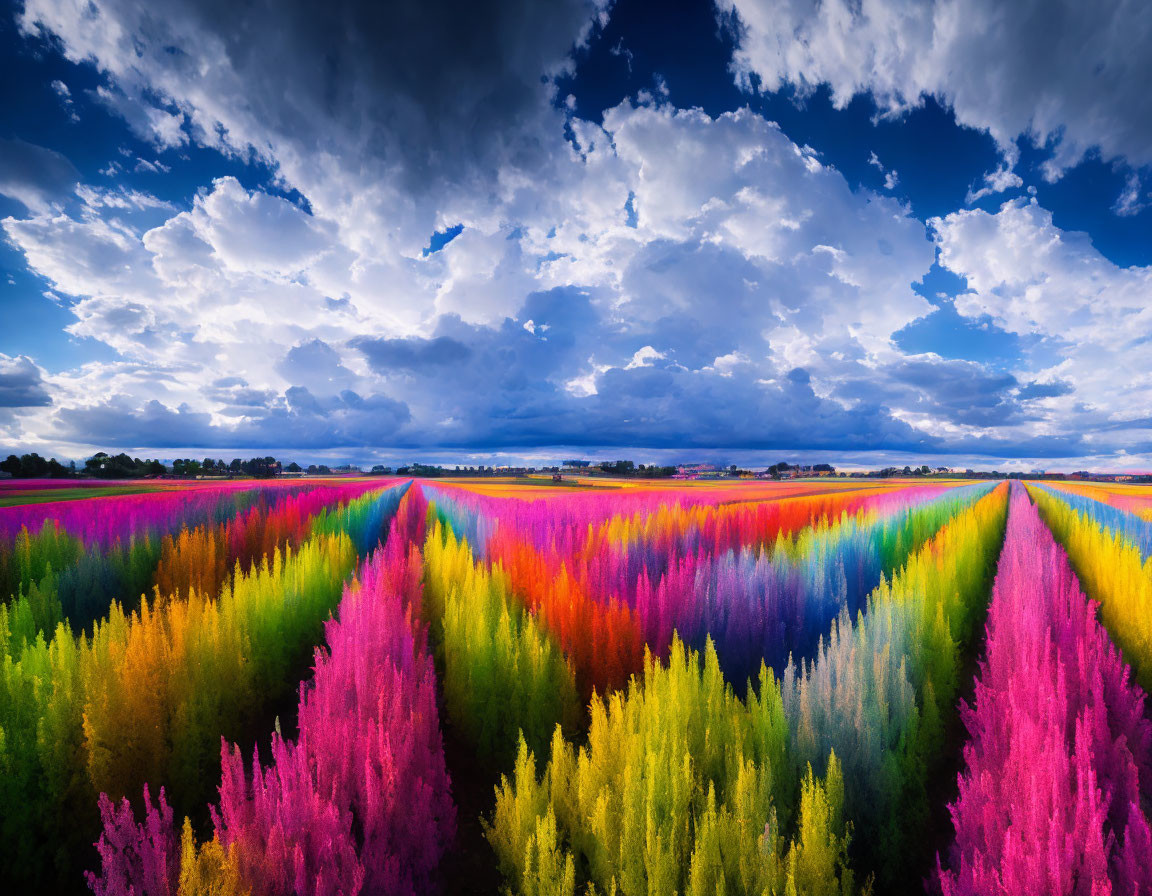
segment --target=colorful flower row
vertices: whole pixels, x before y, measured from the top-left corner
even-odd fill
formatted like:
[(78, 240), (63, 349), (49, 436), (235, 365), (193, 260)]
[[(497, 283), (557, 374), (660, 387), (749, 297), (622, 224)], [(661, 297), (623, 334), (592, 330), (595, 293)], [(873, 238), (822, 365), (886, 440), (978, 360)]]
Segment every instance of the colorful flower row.
[[(988, 490), (985, 484), (956, 489), (873, 495), (852, 514), (828, 521), (811, 509), (792, 513), (797, 526), (814, 517), (820, 521), (794, 535), (776, 526), (771, 551), (747, 546), (737, 554), (729, 549), (710, 551), (703, 546), (682, 555), (668, 539), (664, 556), (648, 546), (630, 553), (589, 529), (589, 540), (600, 547), (566, 560), (562, 552), (541, 550), (538, 537), (528, 538), (496, 517), (486, 516), (481, 502), (463, 503), (437, 489), (433, 494), (437, 512), (454, 527), (488, 539), (483, 556), (506, 570), (513, 590), (574, 663), (581, 700), (625, 686), (630, 676), (641, 671), (645, 645), (659, 656), (667, 650), (674, 630), (699, 650), (711, 635), (729, 679), (739, 685), (756, 672), (762, 659), (780, 671), (790, 656), (807, 657), (843, 606), (854, 615), (863, 597), (949, 519)], [(521, 525), (534, 520), (527, 532), (565, 531), (566, 523), (549, 515), (551, 505), (537, 502), (519, 512)], [(778, 512), (758, 514), (741, 507), (734, 519), (746, 525), (741, 539), (726, 537), (724, 543), (758, 544), (765, 530), (752, 524), (781, 518)], [(826, 501), (812, 499), (814, 508), (828, 508)], [(810, 500), (768, 502), (769, 507)], [(648, 561), (660, 572), (649, 572)]]
[(537, 777), (535, 753), (523, 745), (513, 775), (501, 785), (489, 834), (509, 886), (517, 893), (619, 892), (846, 893), (854, 889), (849, 854), (887, 891), (904, 886), (919, 864), (907, 860), (926, 850), (922, 837), (928, 812), (927, 786), (945, 757), (944, 735), (1003, 535), (1008, 494), (1003, 486), (960, 510), (918, 549), (890, 582), (882, 582), (854, 621), (845, 610), (811, 663), (788, 666), (779, 682), (765, 664), (744, 702), (733, 694), (709, 639), (702, 657), (674, 638), (666, 663), (647, 653), (642, 678), (633, 678), (626, 691), (593, 698), (587, 746), (579, 747), (557, 730), (542, 775)]
[(1015, 485), (987, 623), (985, 652), (972, 701), (962, 711), (970, 739), (964, 750), (965, 768), (959, 778), (959, 797), (950, 807), (956, 831), (947, 869), (939, 875), (944, 896), (1070, 893), (1152, 893), (1152, 831), (1140, 805), (1152, 796), (1149, 765), (1152, 727), (1144, 715), (1145, 694), (1129, 682), (1129, 669), (1095, 617), (1096, 605), (1085, 598), (1066, 558), (1021, 487)]
[[(130, 610), (137, 608), (141, 595), (154, 591), (167, 596), (194, 589), (213, 595), (237, 566), (246, 572), (254, 562), (278, 549), (294, 548), (315, 531), (334, 530), (325, 520), (332, 513), (348, 513), (350, 508), (378, 505), (355, 500), (366, 492), (364, 482), (349, 485), (261, 493), (255, 503), (220, 524), (201, 525), (159, 535), (156, 530), (117, 540), (108, 546), (86, 545), (48, 520), (36, 535), (21, 529), (7, 555), (0, 545), (0, 568), (5, 566), (13, 579), (9, 629), (13, 636), (12, 653), (17, 654), (20, 640), (32, 641), (38, 633), (50, 634), (59, 622), (66, 621), (75, 632), (90, 631), (94, 622), (107, 614), (113, 600)], [(359, 531), (372, 531), (371, 525), (357, 525)], [(248, 494), (232, 491), (220, 496)], [(356, 546), (363, 554), (366, 545)]]
[[(285, 706), (357, 559), (355, 545), (364, 541), (364, 532), (353, 530), (309, 537), (297, 550), (278, 551), (227, 580), (218, 595), (192, 592), (186, 596), (160, 596), (128, 614), (115, 602), (108, 617), (97, 623), (91, 636), (74, 636), (62, 623), (49, 641), (39, 637), (0, 664), (0, 832), (7, 846), (0, 860), (0, 879), (30, 886), (41, 875), (71, 877), (97, 827), (96, 794), (106, 792), (114, 798), (140, 793), (144, 782), (165, 787), (178, 811), (200, 815), (219, 772), (219, 737), (248, 739), (266, 730), (272, 715)], [(394, 511), (407, 484), (355, 499), (366, 509), (348, 517), (375, 526), (382, 518), (367, 506), (378, 503)]]
[[(1146, 691), (1152, 688), (1152, 561), (1128, 535), (1141, 521), (1124, 511), (1041, 486), (1028, 486), (1041, 516), (1065, 551), (1086, 594), (1099, 603), (1101, 621), (1133, 669), (1139, 683)], [(1110, 525), (1117, 514), (1135, 522)]]
[(421, 613), (421, 539), (423, 516), (417, 492), (403, 502), (383, 548), (379, 548), (344, 591), (337, 617), (326, 624), (327, 649), (318, 649), (311, 685), (301, 686), (296, 741), (273, 734), (270, 766), (263, 766), (256, 751), (249, 778), (240, 749), (224, 744), (219, 806), (212, 809), (214, 839), (197, 846), (188, 821), (178, 842), (163, 789), (158, 807), (152, 805), (145, 785), (145, 819), (138, 824), (126, 799), (117, 806), (102, 793), (101, 873), (88, 875), (97, 896), (170, 896), (206, 893), (257, 893), (272, 896), (333, 896), (363, 892), (409, 895), (428, 891), (454, 834), (455, 816), (441, 742), (432, 659), (426, 649)]
[(1102, 493), (1096, 489), (1087, 494), (1064, 487), (1057, 487), (1041, 483), (1030, 486), (1031, 491), (1049, 494), (1061, 500), (1078, 513), (1082, 514), (1113, 534), (1126, 540), (1138, 548), (1143, 559), (1148, 559), (1152, 554), (1152, 522), (1119, 506), (1100, 500)]

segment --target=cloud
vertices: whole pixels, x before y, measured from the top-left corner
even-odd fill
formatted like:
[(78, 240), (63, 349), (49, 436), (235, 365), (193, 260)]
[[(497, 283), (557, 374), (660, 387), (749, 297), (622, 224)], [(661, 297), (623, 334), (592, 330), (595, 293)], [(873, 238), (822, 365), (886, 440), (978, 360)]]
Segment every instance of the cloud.
[[(905, 205), (879, 191), (853, 190), (841, 174), (750, 109), (715, 117), (650, 100), (608, 109), (601, 125), (572, 119), (572, 143), (554, 143), (540, 179), (518, 179), (515, 167), (498, 170), (499, 192), (461, 190), (422, 232), (400, 212), (395, 230), (347, 226), (359, 208), (351, 197), (346, 220), (307, 195), (300, 205), (224, 177), (203, 188), (183, 210), (161, 207), (129, 192), (80, 188), (79, 207), (3, 222), (9, 240), (56, 291), (72, 300), (73, 333), (102, 340), (120, 351), (123, 362), (81, 368), (45, 378), (53, 403), (22, 414), (41, 440), (63, 443), (227, 447), (456, 446), (510, 451), (530, 446), (810, 448), (928, 452), (1005, 450), (1014, 445), (1082, 453), (1093, 444), (1079, 435), (1116, 422), (1081, 386), (1078, 374), (1034, 353), (1013, 370), (897, 350), (892, 336), (935, 308), (912, 288), (939, 258), (973, 286), (961, 313), (1034, 338), (1050, 352), (1077, 321), (1053, 321), (1035, 333), (1002, 304), (1017, 252), (1043, 259), (1021, 290), (1052, 275), (1107, 264), (1041, 218), (1012, 223), (1011, 214), (1039, 215), (1018, 204), (997, 216), (968, 211), (932, 223), (936, 242)], [(426, 256), (429, 233), (458, 226), (460, 235)], [(1076, 259), (1041, 251), (1062, 242), (1085, 253)], [(1097, 271), (1114, 287), (1125, 275), (1104, 266)], [(1124, 444), (1137, 444), (1128, 430), (1107, 430)], [(1075, 383), (1075, 391), (1056, 394), (1054, 383)]]
[[(408, 364), (399, 372), (395, 363), (396, 346), (384, 341), (356, 339), (355, 346), (412, 404), (412, 423), (404, 430), (402, 444), (472, 447), (487, 449), (558, 445), (701, 447), (706, 446), (781, 447), (899, 444), (914, 449), (935, 440), (892, 418), (882, 406), (871, 403), (850, 409), (815, 395), (806, 376), (784, 376), (777, 382), (757, 381), (755, 366), (735, 356), (719, 368), (711, 365), (695, 369), (667, 361), (655, 347), (620, 337), (617, 363), (593, 367), (594, 390), (569, 390), (567, 384), (587, 371), (589, 353), (602, 347), (606, 313), (587, 295), (564, 288), (530, 295), (519, 313), (496, 330), (445, 317), (435, 337), (404, 340), (404, 359), (430, 357), (446, 338), (465, 350), (453, 349), (451, 363)], [(536, 333), (523, 327), (525, 321), (534, 320)]]
[(80, 178), (80, 174), (68, 159), (56, 151), (17, 139), (0, 139), (0, 193), (19, 201), (31, 211), (38, 212), (47, 210), (52, 203), (64, 200)]
[(290, 349), (284, 358), (277, 366), (277, 370), (290, 382), (297, 384), (309, 384), (314, 389), (321, 389), (327, 392), (339, 392), (355, 382), (355, 375), (343, 365), (340, 354), (321, 339), (311, 339)]
[[(980, 364), (964, 360), (947, 360), (929, 355), (905, 358), (891, 364), (885, 370), (891, 387), (886, 393), (886, 400), (912, 414), (922, 414), (963, 426), (1002, 428), (1021, 422), (1024, 414), (1013, 393), (1018, 382), (1012, 374), (989, 369)], [(904, 387), (903, 394), (896, 394), (895, 389)]]
[(171, 420), (170, 444), (232, 445), (377, 439), (400, 445), (704, 444), (726, 428), (725, 444), (800, 445), (807, 438), (864, 446), (933, 444), (933, 437), (900, 420), (886, 401), (836, 395), (833, 385), (848, 374), (867, 380), (890, 348), (891, 334), (932, 309), (910, 286), (932, 265), (934, 250), (923, 225), (893, 199), (851, 188), (840, 174), (747, 109), (717, 118), (660, 104), (624, 104), (606, 114), (603, 126), (575, 122), (575, 147), (564, 144), (548, 181), (518, 186), (492, 207), (468, 193), (450, 219), (466, 227), (437, 253), (405, 255), (327, 216), (223, 177), (196, 195), (186, 211), (147, 208), (160, 222), (144, 218), (129, 195), (83, 188), (79, 212), (4, 222), (9, 239), (57, 290), (74, 298), (72, 333), (102, 340), (120, 350), (126, 364), (82, 369), (52, 380), (57, 404), (39, 423), (45, 437), (97, 440), (117, 431), (136, 440)]
[(806, 94), (822, 83), (830, 86), (834, 103), (842, 109), (855, 95), (870, 94), (884, 114), (898, 114), (931, 95), (953, 110), (959, 124), (987, 131), (1014, 163), (1014, 140), (1023, 136), (1048, 152), (1044, 173), (1053, 180), (1095, 148), (1106, 160), (1121, 159), (1135, 167), (1152, 164), (1152, 98), (1145, 86), (1152, 81), (1152, 7), (1118, 0), (1087, 4), (1073, 0), (1024, 0), (1008, 3), (991, 0), (932, 0), (918, 4), (889, 0), (776, 3), (765, 0), (716, 0), (720, 11), (739, 16), (738, 45), (732, 64), (740, 85), (774, 92), (787, 82)]
[[(131, 228), (112, 217), (89, 215), (76, 218), (52, 211), (21, 220), (9, 218), (1, 222), (9, 241), (23, 251), (29, 267), (45, 276), (56, 290), (74, 296), (114, 296), (116, 306), (129, 306), (132, 300), (120, 301), (119, 297), (143, 297), (161, 293), (161, 284), (152, 272), (151, 257)], [(102, 193), (90, 195), (98, 205), (103, 205)], [(141, 307), (143, 317), (150, 317), (150, 312)]]
[(468, 360), (472, 351), (467, 345), (452, 338), (442, 336), (430, 339), (408, 337), (400, 339), (360, 337), (353, 339), (350, 344), (363, 352), (370, 364), (378, 371), (387, 373), (397, 370), (421, 371), (430, 367), (442, 367), (458, 365)]
[(0, 353), (0, 409), (43, 407), (53, 404), (51, 398), (44, 384), (41, 371), (31, 359), (22, 355), (13, 357)]
[(322, 253), (333, 246), (333, 229), (286, 200), (258, 190), (248, 191), (234, 178), (226, 177), (216, 180), (212, 189), (197, 196), (192, 211), (184, 220), (194, 233), (228, 269), (235, 272), (287, 277), (309, 266)]
[(874, 151), (871, 151), (868, 164), (878, 169), (884, 176), (884, 189), (891, 191), (898, 185), (899, 181), (898, 173), (895, 169), (887, 170)]
[(158, 160), (152, 161), (141, 158), (137, 158), (136, 164), (133, 170), (137, 173), (164, 174), (171, 172), (171, 167), (162, 163)]
[(1152, 198), (1152, 193), (1142, 195), (1143, 189), (1140, 176), (1135, 172), (1131, 172), (1126, 179), (1125, 187), (1111, 209), (1118, 215), (1126, 217), (1136, 215), (1148, 207), (1148, 199)]
[(1072, 383), (1064, 381), (1041, 382), (1037, 381), (1026, 384), (1017, 390), (1017, 396), (1022, 400), (1028, 400), (1046, 398), (1053, 398), (1071, 394), (1075, 391), (1075, 387)]
[(114, 209), (126, 212), (135, 211), (160, 210), (175, 212), (177, 208), (174, 204), (147, 193), (129, 188), (121, 184), (113, 188), (103, 188), (82, 184), (76, 187), (76, 194), (88, 209), (97, 209), (101, 208)]
[(1012, 165), (1007, 163), (984, 175), (984, 185), (978, 189), (969, 189), (966, 195), (965, 204), (970, 205), (985, 197), (1023, 186), (1023, 179), (1012, 170)]
[(195, 446), (207, 449), (264, 449), (275, 444), (310, 450), (387, 443), (395, 439), (398, 429), (409, 416), (404, 404), (378, 394), (365, 399), (350, 391), (338, 400), (320, 400), (304, 387), (291, 387), (262, 409), (249, 408), (250, 416), (233, 425), (216, 425), (211, 415), (184, 403), (173, 407), (155, 398), (139, 404), (120, 396), (93, 405), (60, 409), (54, 436), (75, 443), (136, 448), (171, 448)]
[[(1052, 215), (1034, 202), (1021, 199), (1004, 203), (996, 213), (967, 209), (930, 222), (940, 247), (940, 264), (966, 279), (969, 290), (956, 297), (955, 308), (972, 319), (986, 315), (1002, 329), (1032, 337), (1036, 344), (1018, 378), (1032, 380), (1019, 393), (1044, 412), (1045, 422), (1037, 431), (1066, 434), (1084, 433), (1089, 443), (1099, 440), (1098, 431), (1117, 421), (1132, 420), (1152, 411), (1152, 377), (1149, 366), (1152, 325), (1152, 268), (1116, 266), (1097, 251), (1085, 234), (1063, 232), (1053, 224)], [(1112, 430), (1108, 438), (1113, 446), (1143, 440), (1139, 424)]]
[[(180, 111), (164, 107), (127, 94), (121, 90), (100, 85), (91, 93), (94, 99), (125, 120), (132, 132), (140, 139), (154, 144), (159, 150), (183, 146), (189, 142), (189, 136), (185, 128), (185, 115)], [(96, 18), (100, 19), (99, 7), (91, 6), (89, 12), (95, 12)]]
[(169, 147), (190, 139), (246, 154), (253, 152), (285, 167), (294, 182), (311, 159), (321, 157), (380, 176), (399, 177), (407, 191), (419, 192), (439, 183), (469, 183), (512, 164), (531, 168), (546, 132), (540, 123), (552, 118), (550, 78), (570, 66), (569, 54), (605, 14), (604, 0), (561, 0), (549, 3), (499, 0), (431, 5), (415, 0), (378, 4), (339, 0), (321, 5), (297, 2), (286, 15), (284, 3), (262, 0), (236, 8), (202, 0), (170, 0), (142, 5), (131, 0), (27, 0), (20, 22), (25, 32), (48, 32), (58, 37), (67, 56), (75, 62), (91, 59), (111, 77), (114, 87), (97, 89), (100, 99), (123, 116), (141, 137)]

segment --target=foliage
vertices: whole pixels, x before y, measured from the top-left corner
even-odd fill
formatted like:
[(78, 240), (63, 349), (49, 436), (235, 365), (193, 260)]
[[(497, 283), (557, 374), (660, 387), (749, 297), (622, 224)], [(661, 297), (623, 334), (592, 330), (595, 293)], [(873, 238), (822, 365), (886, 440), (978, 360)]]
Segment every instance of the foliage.
[[(1128, 512), (1098, 504), (1090, 499), (1074, 504), (1072, 498), (1041, 487), (1028, 487), (1041, 515), (1067, 553), (1073, 568), (1087, 595), (1099, 603), (1101, 620), (1131, 666), (1144, 691), (1152, 689), (1152, 560), (1130, 536), (1146, 523)], [(1131, 518), (1134, 522), (1115, 522), (1114, 513)], [(1092, 505), (1102, 508), (1098, 513)]]
[(643, 680), (633, 679), (626, 692), (592, 699), (588, 745), (578, 747), (555, 730), (543, 774), (537, 778), (535, 760), (522, 738), (512, 777), (503, 778), (487, 833), (512, 891), (520, 893), (571, 892), (586, 883), (588, 893), (845, 893), (853, 891), (853, 876), (845, 864), (849, 833), (842, 816), (842, 780), (836, 756), (829, 757), (827, 776), (820, 781), (809, 768), (800, 797), (798, 832), (791, 844), (784, 836), (793, 808), (788, 728), (777, 683), (766, 670), (762, 687), (742, 702), (725, 682), (714, 650), (708, 645), (702, 658), (675, 639), (665, 664), (647, 653)]
[(860, 835), (857, 844), (861, 867), (876, 868), (881, 892), (907, 888), (919, 862), (908, 861), (925, 853), (923, 833), (929, 818), (928, 782), (944, 756), (946, 732), (961, 683), (960, 674), (971, 646), (1004, 532), (1007, 485), (1001, 485), (943, 527), (891, 579), (880, 583), (854, 622), (843, 612), (812, 661), (788, 665), (782, 681), (783, 702), (793, 735), (793, 756), (800, 768), (807, 762), (818, 768), (833, 750), (843, 763), (846, 811)]
[[(0, 805), (0, 832), (7, 846), (0, 860), (0, 880), (25, 882), (67, 879), (98, 830), (96, 795), (104, 791), (114, 800), (140, 793), (144, 783), (163, 788), (176, 810), (198, 814), (211, 797), (218, 769), (220, 736), (248, 740), (260, 732), (261, 722), (287, 703), (357, 560), (355, 545), (366, 537), (354, 524), (374, 525), (382, 518), (367, 511), (348, 514), (349, 530), (311, 536), (297, 548), (275, 549), (245, 570), (236, 564), (216, 595), (192, 589), (186, 596), (156, 593), (131, 611), (114, 602), (107, 617), (96, 622), (91, 635), (74, 635), (62, 621), (47, 639), (40, 632), (28, 641), (26, 624), (11, 627), (25, 601), (0, 610)], [(397, 495), (385, 493), (356, 500), (395, 507)]]
[[(198, 847), (186, 821), (178, 859), (168, 862), (169, 880), (179, 875), (181, 894), (193, 887), (226, 892), (227, 886), (264, 894), (335, 894), (361, 891), (400, 894), (426, 892), (454, 831), (454, 814), (442, 749), (435, 697), (435, 677), (419, 618), (421, 597), (419, 541), (424, 517), (405, 508), (393, 524), (387, 543), (359, 571), (355, 581), (345, 588), (338, 618), (327, 623), (328, 650), (316, 650), (316, 671), (310, 686), (300, 688), (299, 737), (292, 743), (273, 733), (270, 766), (264, 767), (255, 753), (249, 779), (239, 748), (223, 745), (219, 807), (211, 810), (216, 838)], [(127, 893), (126, 887), (147, 882), (142, 869), (123, 860), (123, 854), (146, 854), (151, 843), (160, 840), (170, 856), (176, 853), (170, 810), (164, 818), (147, 805), (147, 827), (125, 826), (118, 817), (105, 813), (103, 843), (127, 843), (128, 849), (102, 850), (102, 876), (91, 876), (96, 892)]]
[(427, 607), (442, 671), (441, 678), (447, 717), (484, 759), (500, 769), (510, 766), (519, 734), (537, 749), (544, 746), (557, 723), (572, 731), (579, 715), (573, 672), (560, 650), (511, 596), (510, 581), (501, 568), (474, 563), (470, 548), (437, 520), (428, 531), (424, 549), (428, 599)]
[(1004, 548), (999, 562), (987, 627), (986, 650), (972, 703), (964, 705), (963, 717), (971, 739), (964, 749), (965, 769), (959, 777), (959, 795), (951, 808), (957, 836), (950, 853), (950, 869), (939, 874), (944, 894), (1141, 893), (1152, 892), (1152, 870), (1147, 861), (1152, 845), (1152, 832), (1140, 804), (1150, 796), (1148, 760), (1152, 729), (1144, 714), (1144, 693), (1128, 681), (1129, 670), (1095, 618), (1095, 606), (1084, 598), (1069, 563), (1020, 486), (1015, 486)]

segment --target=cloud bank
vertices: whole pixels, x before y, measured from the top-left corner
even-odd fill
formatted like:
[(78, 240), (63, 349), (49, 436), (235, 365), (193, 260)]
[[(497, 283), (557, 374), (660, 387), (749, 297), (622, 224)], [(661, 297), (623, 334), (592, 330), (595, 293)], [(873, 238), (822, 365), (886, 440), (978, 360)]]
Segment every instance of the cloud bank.
[[(788, 0), (716, 0), (719, 9), (738, 18), (739, 39), (732, 70), (745, 88), (773, 91), (788, 83), (807, 93), (824, 83), (830, 87), (834, 103), (842, 107), (858, 94), (870, 94), (883, 114), (898, 114), (930, 95), (954, 111), (958, 123), (990, 133), (1012, 165), (1016, 161), (1016, 140), (1022, 136), (1048, 152), (1044, 170), (1053, 180), (1093, 150), (1136, 168), (1152, 165), (1152, 99), (1146, 87), (1152, 80), (1152, 15), (1144, 4), (1115, 0), (1087, 3), (1076, 0), (932, 0), (910, 4), (899, 0)], [(988, 186), (1002, 190), (1011, 172), (992, 172)]]
[[(1033, 202), (1008, 202), (996, 213), (965, 209), (925, 223), (892, 193), (899, 175), (871, 156), (887, 179), (881, 192), (852, 186), (838, 170), (750, 108), (713, 116), (644, 93), (605, 111), (600, 123), (575, 118), (555, 84), (611, 12), (597, 2), (467, 4), (445, 16), (430, 4), (306, 4), (28, 0), (20, 27), (52, 36), (71, 60), (92, 62), (105, 79), (96, 97), (157, 150), (199, 146), (269, 164), (273, 180), (257, 185), (221, 175), (178, 204), (127, 187), (82, 183), (66, 158), (23, 143), (24, 165), (0, 191), (23, 201), (27, 212), (0, 221), (6, 239), (76, 316), (69, 333), (112, 346), (118, 358), (49, 373), (27, 358), (0, 358), (0, 405), (18, 442), (60, 446), (388, 448), (518, 451), (557, 445), (740, 450), (795, 449), (1048, 456), (1149, 452), (1149, 269), (1117, 267)], [(1134, 166), (1148, 165), (1147, 92), (1134, 90), (1149, 54), (1135, 51), (1143, 24), (1104, 32), (1061, 3), (1047, 20), (1057, 46), (1077, 33), (1059, 72), (1028, 36), (1041, 4), (787, 4), (724, 3), (741, 23), (733, 70), (750, 87), (830, 85), (838, 104), (867, 91), (892, 114), (931, 94), (950, 104), (960, 122), (990, 131), (1009, 159), (985, 189), (1010, 186), (1013, 141), (1022, 135), (1047, 146), (1052, 177), (1093, 149)], [(899, 349), (894, 335), (937, 310), (915, 287), (938, 263), (967, 282), (953, 306), (968, 321), (1020, 337), (1020, 356), (1001, 364)]]

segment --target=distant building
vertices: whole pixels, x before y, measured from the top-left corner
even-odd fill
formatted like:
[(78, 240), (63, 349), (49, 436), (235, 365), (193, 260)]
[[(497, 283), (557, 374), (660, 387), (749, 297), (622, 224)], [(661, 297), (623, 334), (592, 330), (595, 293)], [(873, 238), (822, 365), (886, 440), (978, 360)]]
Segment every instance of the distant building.
[(685, 464), (677, 466), (677, 471), (672, 478), (684, 480), (706, 478), (715, 478), (720, 474), (716, 467), (711, 464), (702, 463), (700, 464)]

